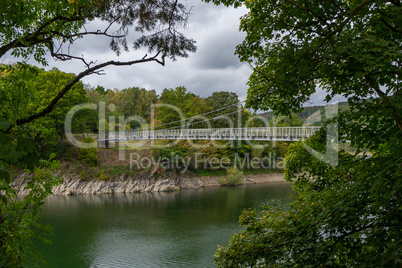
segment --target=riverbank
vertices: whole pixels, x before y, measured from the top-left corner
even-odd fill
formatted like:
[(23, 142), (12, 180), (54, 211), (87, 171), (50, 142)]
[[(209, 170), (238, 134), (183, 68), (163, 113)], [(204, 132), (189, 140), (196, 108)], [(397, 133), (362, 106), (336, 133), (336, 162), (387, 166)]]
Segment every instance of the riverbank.
[[(53, 195), (71, 195), (94, 194), (129, 193), (154, 192), (161, 192), (178, 191), (182, 189), (193, 189), (207, 187), (215, 187), (222, 186), (217, 180), (222, 176), (204, 176), (176, 175), (168, 173), (155, 176), (145, 172), (128, 178), (125, 176), (118, 176), (112, 179), (106, 180), (98, 180), (96, 179), (87, 181), (82, 179), (78, 176), (72, 175), (59, 175), (63, 180), (60, 185), (53, 187)], [(282, 182), (287, 183), (284, 179), (284, 174), (280, 172), (245, 175), (243, 182), (241, 184), (277, 183)], [(18, 195), (27, 195), (26, 185), (29, 179), (26, 175), (22, 174), (15, 179), (13, 186), (16, 190)]]

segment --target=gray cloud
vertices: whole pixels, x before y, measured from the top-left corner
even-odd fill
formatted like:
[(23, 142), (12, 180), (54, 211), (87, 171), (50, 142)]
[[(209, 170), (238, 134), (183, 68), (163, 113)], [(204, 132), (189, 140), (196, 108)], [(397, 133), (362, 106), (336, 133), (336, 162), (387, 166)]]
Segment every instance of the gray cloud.
[[(84, 78), (84, 82), (94, 86), (99, 84), (107, 88), (116, 88), (121, 89), (133, 86), (143, 87), (147, 89), (154, 89), (160, 94), (164, 88), (174, 88), (178, 86), (184, 86), (191, 92), (204, 97), (211, 95), (215, 91), (232, 91), (245, 98), (247, 80), (251, 72), (247, 64), (241, 63), (234, 54), (235, 48), (244, 38), (244, 34), (238, 31), (240, 16), (246, 13), (245, 9), (235, 9), (198, 2), (192, 8), (187, 30), (183, 31), (185, 35), (197, 41), (197, 52), (184, 59), (179, 59), (175, 62), (168, 60), (165, 67), (153, 63), (141, 64), (128, 67), (110, 67), (105, 70), (106, 76), (92, 76)], [(85, 56), (91, 60), (97, 58), (99, 62), (115, 58), (114, 53), (106, 49), (104, 44), (97, 43), (93, 50), (90, 43), (82, 44), (77, 45), (85, 52)], [(131, 53), (124, 53), (120, 56), (120, 60), (128, 60), (131, 54), (141, 58), (146, 51), (129, 52)]]
[(232, 68), (236, 69), (241, 67), (242, 65), (236, 56), (234, 56), (235, 46), (242, 41), (243, 37), (236, 32), (228, 31), (219, 31), (215, 32), (212, 32), (202, 40), (208, 40), (208, 42), (202, 41), (200, 45), (199, 53), (196, 54), (193, 59), (195, 66), (201, 69), (223, 69)]

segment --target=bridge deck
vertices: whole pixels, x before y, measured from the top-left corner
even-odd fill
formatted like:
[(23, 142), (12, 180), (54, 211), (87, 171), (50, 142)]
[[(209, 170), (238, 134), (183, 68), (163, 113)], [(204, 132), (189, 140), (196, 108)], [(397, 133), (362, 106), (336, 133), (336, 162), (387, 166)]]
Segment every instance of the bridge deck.
[(187, 129), (165, 130), (135, 131), (114, 132), (100, 133), (98, 140), (99, 142), (108, 141), (135, 140), (152, 139), (181, 139), (204, 140), (249, 140), (296, 141), (302, 138), (308, 138), (322, 127), (259, 127), (257, 128), (231, 128), (209, 129)]

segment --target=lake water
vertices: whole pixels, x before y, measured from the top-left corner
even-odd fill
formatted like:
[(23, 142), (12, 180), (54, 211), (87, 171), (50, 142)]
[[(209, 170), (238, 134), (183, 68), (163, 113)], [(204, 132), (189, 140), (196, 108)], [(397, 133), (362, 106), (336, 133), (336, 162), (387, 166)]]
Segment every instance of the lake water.
[(233, 187), (220, 187), (185, 190), (179, 192), (101, 195), (66, 196), (52, 196), (47, 198), (41, 221), (52, 225), (54, 229), (53, 244), (49, 245), (40, 244), (39, 248), (48, 264), (43, 267), (205, 267), (214, 267), (212, 256), (216, 250), (218, 245), (226, 245), (231, 234), (239, 231), (238, 218), (244, 208), (257, 208), (263, 203), (273, 199), (280, 200), (287, 205), (291, 200), (291, 185), (287, 183), (273, 183), (269, 184), (248, 185)]

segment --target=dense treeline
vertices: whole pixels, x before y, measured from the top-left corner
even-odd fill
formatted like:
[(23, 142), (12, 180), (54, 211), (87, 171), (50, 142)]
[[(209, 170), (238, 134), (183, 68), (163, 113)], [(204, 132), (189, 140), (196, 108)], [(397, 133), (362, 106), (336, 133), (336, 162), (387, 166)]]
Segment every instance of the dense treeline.
[[(184, 125), (188, 128), (227, 127), (237, 127), (245, 124), (253, 115), (242, 106), (236, 93), (224, 91), (218, 92), (214, 92), (211, 96), (204, 98), (196, 95), (188, 91), (185, 87), (181, 86), (174, 89), (164, 89), (161, 95), (156, 94), (156, 90), (147, 90), (143, 88), (133, 87), (121, 90), (113, 89), (115, 90), (105, 89), (100, 86), (93, 88), (87, 86), (87, 93), (92, 103), (97, 104), (102, 101), (106, 102), (106, 106), (113, 109), (106, 109), (107, 132), (113, 130), (118, 131), (120, 127), (118, 120), (119, 115), (127, 118), (131, 116), (138, 116), (144, 119), (147, 125), (141, 125), (141, 121), (130, 121), (128, 125), (123, 127), (126, 129), (150, 129), (175, 128)], [(109, 120), (110, 116), (114, 116), (112, 120), (114, 123)], [(256, 122), (250, 125), (260, 124)]]
[[(155, 91), (137, 87), (132, 87), (120, 90), (110, 90), (101, 86), (93, 87), (79, 83), (75, 85), (51, 113), (25, 125), (31, 136), (40, 145), (39, 156), (46, 157), (55, 152), (56, 156), (65, 155), (71, 155), (71, 148), (64, 137), (66, 115), (74, 106), (85, 103), (95, 104), (98, 109), (82, 109), (73, 117), (72, 126), (72, 132), (78, 134), (99, 132), (99, 126), (103, 120), (106, 127), (105, 131), (118, 131), (122, 129), (130, 130), (143, 128), (147, 129), (176, 128), (184, 124), (186, 128), (219, 128), (245, 126), (251, 127), (256, 126), (301, 126), (303, 122), (297, 115), (272, 117), (269, 123), (260, 117), (247, 111), (241, 104), (236, 93), (226, 91), (214, 92), (211, 96), (204, 98), (191, 93), (184, 87), (178, 87), (174, 89), (164, 89), (160, 96)], [(48, 71), (32, 66), (27, 66), (15, 69), (9, 73), (6, 67), (2, 73), (1, 87), (4, 98), (19, 97), (19, 101), (2, 105), (1, 114), (13, 112), (20, 115), (29, 114), (41, 109), (50, 99), (54, 98), (62, 85), (73, 76), (54, 68)], [(213, 159), (230, 159), (230, 166), (236, 165), (237, 158), (244, 162), (249, 157), (254, 157), (278, 159), (284, 157), (288, 147), (288, 143), (282, 142), (271, 142), (250, 144), (243, 142), (230, 142), (230, 144), (210, 144), (212, 142), (194, 141), (194, 143), (182, 142), (164, 149), (153, 149), (154, 156), (160, 158), (173, 156), (177, 159), (194, 158), (195, 154), (202, 156), (204, 162)], [(128, 118), (134, 115), (144, 119), (145, 125), (140, 125), (140, 121), (130, 121), (127, 125), (122, 125), (118, 118)], [(104, 118), (100, 117), (99, 110), (103, 101), (106, 107)], [(96, 150), (91, 159), (91, 163), (97, 163)], [(207, 163), (206, 169), (216, 169)], [(83, 158), (77, 151), (79, 159)], [(198, 150), (197, 146), (204, 146)], [(260, 166), (267, 166), (262, 162)], [(88, 159), (84, 157), (85, 163)]]
[[(132, 87), (120, 90), (116, 89), (112, 90), (103, 88), (102, 86), (93, 87), (78, 82), (50, 113), (24, 126), (40, 147), (40, 153), (47, 155), (54, 153), (58, 154), (63, 151), (62, 145), (65, 140), (64, 126), (67, 113), (76, 105), (88, 103), (96, 104), (99, 109), (100, 103), (105, 102), (105, 118), (100, 117), (98, 109), (84, 109), (75, 114), (72, 123), (72, 133), (79, 133), (99, 132), (99, 124), (104, 120), (106, 131), (117, 131), (121, 129), (132, 129), (145, 128), (149, 129), (174, 128), (184, 125), (189, 128), (206, 128), (250, 126), (263, 126), (268, 124), (260, 119), (250, 120), (257, 116), (249, 112), (242, 106), (236, 93), (226, 91), (214, 92), (211, 96), (204, 98), (191, 93), (184, 87), (178, 87), (174, 89), (164, 89), (160, 96), (155, 91), (137, 87)], [(48, 71), (33, 66), (15, 67), (9, 66), (8, 70), (14, 68), (12, 72), (7, 71), (7, 66), (3, 66), (1, 85), (2, 105), (0, 112), (2, 116), (11, 113), (21, 116), (27, 115), (43, 109), (48, 102), (57, 95), (61, 88), (74, 75), (66, 73), (54, 68)], [(130, 121), (127, 125), (121, 126), (119, 116), (125, 119), (135, 115), (143, 118), (146, 125), (140, 125), (141, 121)], [(285, 124), (284, 117), (279, 117), (269, 123), (281, 126)], [(300, 118), (290, 119), (290, 125), (302, 125)], [(9, 99), (14, 99), (14, 102), (5, 102)]]
[[(262, 118), (250, 112), (243, 107), (236, 93), (225, 91), (215, 92), (210, 96), (204, 98), (188, 91), (185, 87), (181, 86), (174, 89), (164, 89), (160, 96), (155, 91), (137, 87), (132, 87), (119, 90), (106, 89), (102, 86), (92, 87), (79, 82), (68, 94), (51, 113), (29, 125), (35, 130), (35, 137), (45, 145), (54, 145), (59, 142), (63, 143), (64, 123), (66, 115), (75, 105), (86, 103), (98, 104), (105, 102), (106, 109), (105, 118), (99, 118), (99, 110), (87, 109), (81, 110), (73, 117), (72, 132), (76, 133), (89, 132), (99, 132), (99, 120), (106, 120), (106, 131), (118, 131), (121, 126), (118, 117), (128, 118), (135, 115), (144, 119), (147, 125), (144, 127), (157, 129), (166, 128), (173, 128), (183, 125), (189, 128), (225, 127), (254, 126), (262, 126), (267, 125), (268, 121), (264, 122)], [(6, 70), (2, 74), (6, 79), (2, 79), (2, 86), (11, 94), (21, 94), (22, 90), (17, 86), (22, 83), (29, 86), (31, 93), (19, 100), (18, 105), (3, 106), (2, 113), (13, 112), (21, 114), (39, 110), (44, 104), (56, 95), (59, 89), (72, 75), (54, 68), (48, 71), (31, 66), (29, 71), (22, 69), (18, 69), (8, 74)], [(271, 118), (269, 125), (286, 126), (302, 126), (302, 119), (295, 114), (291, 117), (281, 116)], [(139, 121), (130, 121), (123, 129), (137, 129), (142, 127)], [(28, 71), (35, 73), (27, 75)]]
[[(327, 117), (326, 112), (327, 114), (326, 108), (329, 107), (321, 105), (314, 106), (307, 106), (303, 108), (300, 112), (295, 113), (293, 117), (283, 116), (276, 117), (273, 111), (264, 112), (259, 115), (265, 117), (271, 121), (274, 119), (279, 123), (283, 122), (289, 126), (293, 126), (295, 121), (293, 120), (299, 121), (300, 118), (303, 121), (305, 125), (322, 126), (325, 122)], [(336, 104), (339, 111), (343, 111), (348, 109), (348, 102), (340, 102)]]
[[(44, 109), (49, 101), (55, 97), (67, 81), (71, 80), (74, 75), (62, 72), (57, 69), (52, 69), (48, 71), (32, 66), (20, 65), (22, 66), (2, 66), (0, 85), (0, 97), (1, 101), (0, 118), (15, 117), (24, 117)], [(71, 90), (66, 95), (50, 113), (34, 121), (28, 123), (23, 126), (23, 131), (29, 132), (29, 136), (35, 140), (39, 148), (39, 154), (46, 155), (53, 152), (59, 152), (63, 149), (59, 146), (63, 143), (64, 131), (64, 121), (67, 114), (72, 107), (79, 104), (88, 102), (89, 98), (84, 88), (83, 84), (80, 82), (73, 86)], [(72, 123), (72, 132), (79, 132), (90, 131), (91, 127), (91, 122), (95, 119), (90, 110), (83, 110), (77, 113)]]

